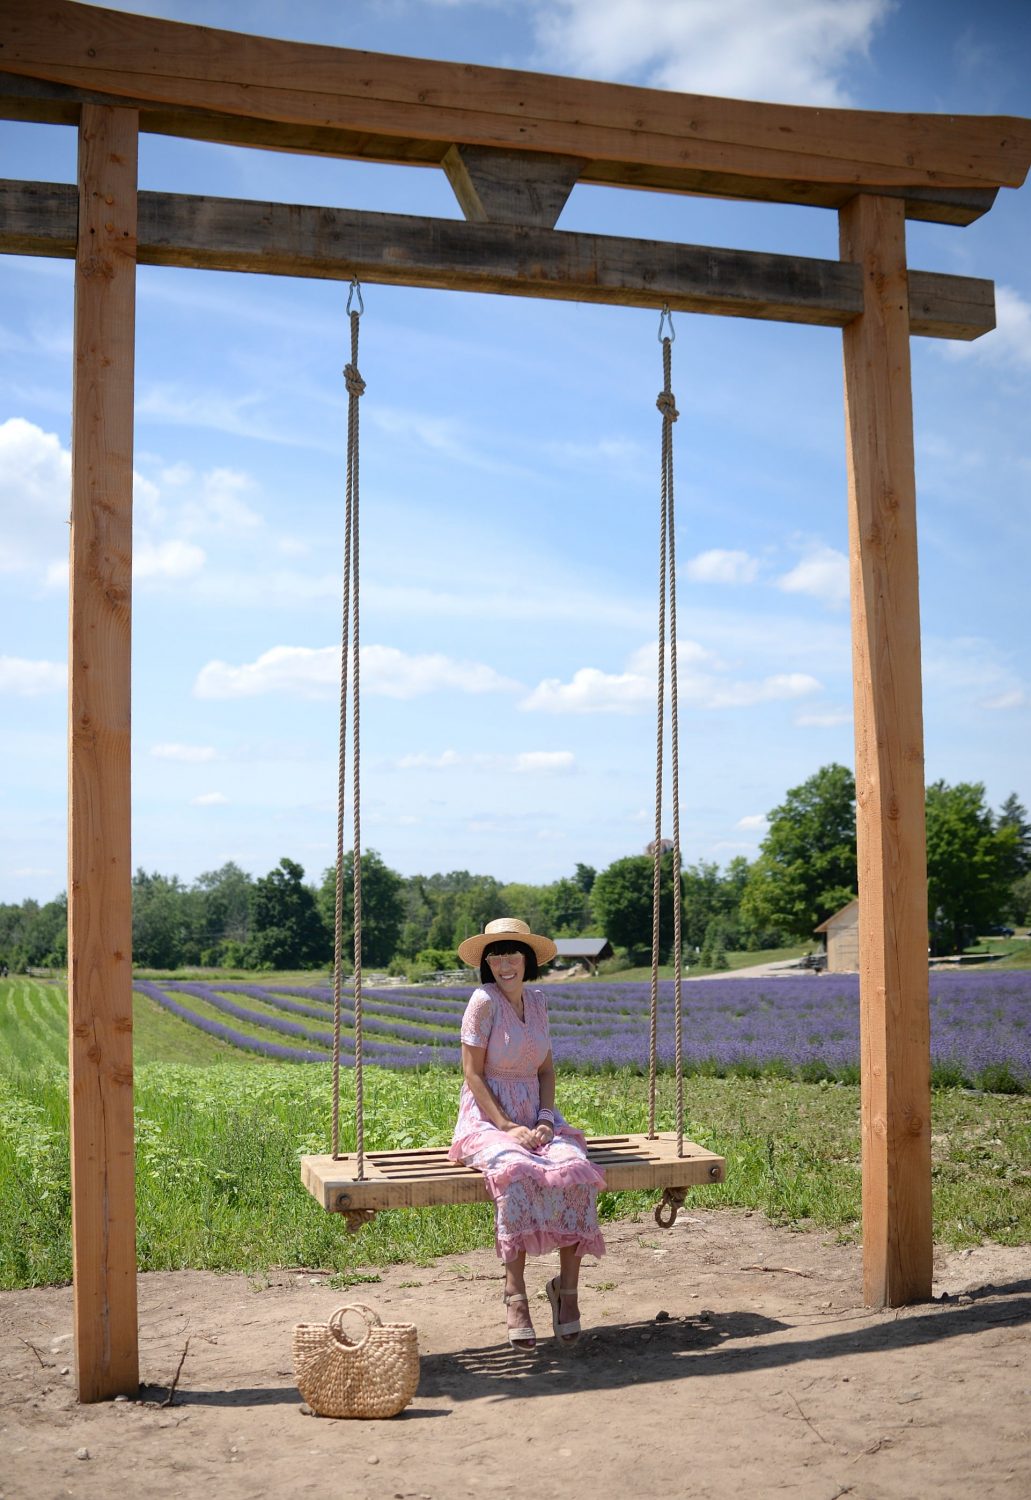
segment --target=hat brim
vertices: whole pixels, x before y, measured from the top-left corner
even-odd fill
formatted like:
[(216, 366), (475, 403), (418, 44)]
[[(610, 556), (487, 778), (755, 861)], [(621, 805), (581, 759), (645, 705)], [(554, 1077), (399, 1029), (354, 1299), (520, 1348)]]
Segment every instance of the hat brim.
[(491, 934), (480, 934), (466, 939), (458, 947), (458, 957), (469, 967), (478, 969), (485, 949), (494, 944), (501, 943), (518, 943), (532, 950), (539, 964), (550, 962), (557, 955), (557, 946), (552, 939), (537, 934), (516, 932), (510, 933), (499, 932)]

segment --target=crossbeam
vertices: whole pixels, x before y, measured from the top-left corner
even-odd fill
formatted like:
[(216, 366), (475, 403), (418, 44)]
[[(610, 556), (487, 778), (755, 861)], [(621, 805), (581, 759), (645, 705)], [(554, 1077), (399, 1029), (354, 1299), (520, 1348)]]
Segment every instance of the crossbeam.
[[(206, 197), (140, 192), (138, 210), (138, 261), (147, 264), (383, 283), (656, 308), (844, 328), (864, 310), (860, 267), (844, 262), (576, 233), (550, 229)], [(78, 213), (76, 189), (64, 184), (0, 182), (0, 252), (73, 257)], [(910, 331), (930, 337), (971, 340), (995, 327), (993, 282), (913, 270), (909, 275)]]
[(0, 0), (1, 57), (5, 71), (157, 110), (172, 133), (285, 149), (308, 149), (321, 132), (330, 153), (440, 163), (453, 144), (528, 151), (583, 159), (580, 180), (663, 190), (839, 205), (862, 188), (926, 194), (1020, 186), (1031, 162), (1031, 122), (1017, 118), (858, 111), (758, 103), (283, 41), (118, 12), (65, 0)]

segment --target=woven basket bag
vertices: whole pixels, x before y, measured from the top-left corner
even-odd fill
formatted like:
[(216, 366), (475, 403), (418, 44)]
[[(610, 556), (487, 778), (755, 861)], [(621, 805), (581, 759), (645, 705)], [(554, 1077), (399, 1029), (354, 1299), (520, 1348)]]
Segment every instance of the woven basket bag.
[[(317, 1416), (385, 1419), (400, 1412), (413, 1400), (419, 1381), (419, 1360), (416, 1325), (409, 1323), (383, 1323), (377, 1312), (365, 1303), (355, 1301), (339, 1306), (325, 1324), (296, 1324), (293, 1335), (294, 1374), (301, 1394)], [(342, 1322), (348, 1312), (356, 1312), (366, 1321), (366, 1330), (356, 1341), (348, 1337)]]

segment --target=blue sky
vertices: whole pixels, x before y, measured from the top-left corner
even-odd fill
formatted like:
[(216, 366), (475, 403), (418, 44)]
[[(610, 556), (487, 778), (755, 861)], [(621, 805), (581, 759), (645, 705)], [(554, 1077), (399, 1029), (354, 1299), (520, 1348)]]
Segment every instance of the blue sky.
[[(642, 849), (651, 833), (661, 358), (653, 312), (367, 285), (362, 331), (364, 841), (404, 874), (466, 868), (510, 880), (544, 881)], [(258, 875), (289, 854), (315, 879), (333, 859), (347, 338), (345, 284), (142, 267), (138, 282), (134, 627), (133, 864), (188, 880), (231, 859)], [(684, 843), (689, 861), (756, 854), (770, 808), (823, 763), (853, 763), (840, 335), (832, 330), (678, 315), (675, 358)], [(1031, 8), (1005, 0), (836, 0), (352, 0), (351, 4), (163, 0), (122, 9), (303, 40), (745, 97), (895, 110), (1031, 114)], [(1024, 187), (970, 228), (910, 224), (911, 266), (995, 279), (1000, 328), (972, 346), (913, 340), (927, 779), (984, 780), (992, 806), (1014, 791), (1031, 803), (1027, 578), (1031, 484), (1031, 189)], [(48, 899), (65, 887), (65, 692), (72, 270), (66, 261), (0, 259), (0, 800), (0, 900)], [(443, 174), (141, 138), (142, 187), (460, 218)], [(576, 187), (558, 227), (833, 258), (838, 232), (833, 212)], [(0, 123), (3, 176), (72, 181), (76, 167), (73, 130)]]

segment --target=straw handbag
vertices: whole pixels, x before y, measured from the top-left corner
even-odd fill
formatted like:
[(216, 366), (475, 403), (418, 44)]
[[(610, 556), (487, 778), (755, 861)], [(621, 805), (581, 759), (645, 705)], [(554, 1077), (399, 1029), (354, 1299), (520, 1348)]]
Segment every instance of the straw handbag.
[[(316, 1415), (333, 1417), (384, 1418), (397, 1414), (411, 1402), (419, 1382), (419, 1360), (416, 1325), (409, 1323), (383, 1323), (376, 1311), (364, 1303), (355, 1301), (337, 1307), (326, 1324), (296, 1324), (293, 1335), (294, 1372), (301, 1394)], [(342, 1328), (344, 1315), (353, 1310), (368, 1324), (362, 1336), (353, 1342)]]

